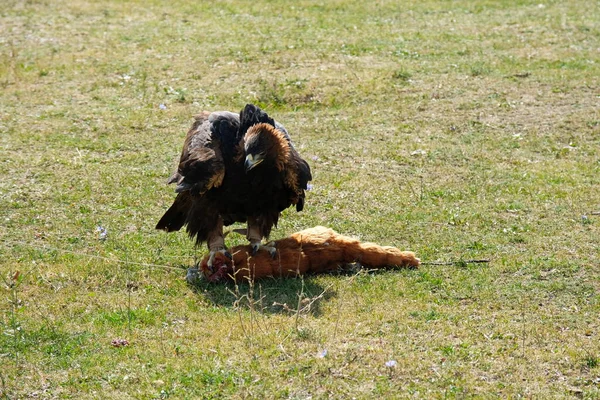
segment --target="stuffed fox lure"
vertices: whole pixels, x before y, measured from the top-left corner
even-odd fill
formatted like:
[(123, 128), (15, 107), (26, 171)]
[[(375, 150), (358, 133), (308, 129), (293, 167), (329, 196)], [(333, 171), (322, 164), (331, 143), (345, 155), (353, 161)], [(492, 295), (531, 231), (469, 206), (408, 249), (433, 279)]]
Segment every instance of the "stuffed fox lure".
[(288, 277), (332, 271), (345, 264), (357, 262), (366, 267), (375, 269), (395, 266), (404, 267), (419, 267), (420, 261), (413, 252), (401, 251), (395, 247), (381, 246), (374, 243), (362, 242), (356, 239), (342, 235), (328, 228), (319, 226), (297, 232), (286, 238), (272, 242), (278, 251), (274, 258), (268, 251), (260, 251), (252, 256), (252, 247), (248, 245), (240, 245), (229, 249), (230, 259), (227, 254), (217, 253), (211, 267), (208, 266), (209, 255), (206, 255), (199, 265), (200, 270), (209, 282), (217, 282), (234, 279), (239, 282), (248, 279), (258, 279), (268, 277)]

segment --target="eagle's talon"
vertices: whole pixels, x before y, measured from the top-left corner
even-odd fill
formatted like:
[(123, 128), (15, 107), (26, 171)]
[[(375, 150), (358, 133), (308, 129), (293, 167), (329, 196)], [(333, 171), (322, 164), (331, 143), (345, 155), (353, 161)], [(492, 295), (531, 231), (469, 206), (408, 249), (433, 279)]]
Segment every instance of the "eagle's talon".
[(273, 242), (271, 242), (265, 245), (263, 245), (259, 242), (255, 243), (251, 243), (252, 249), (252, 255), (254, 256), (261, 249), (267, 250), (273, 260), (274, 259), (275, 259), (277, 255), (277, 251), (275, 246)]
[(230, 253), (225, 249), (221, 248), (222, 249), (212, 250), (209, 253), (209, 258), (207, 262), (207, 265), (212, 273), (213, 272), (213, 266), (216, 254), (220, 253), (224, 255), (230, 259), (232, 259), (232, 257)]

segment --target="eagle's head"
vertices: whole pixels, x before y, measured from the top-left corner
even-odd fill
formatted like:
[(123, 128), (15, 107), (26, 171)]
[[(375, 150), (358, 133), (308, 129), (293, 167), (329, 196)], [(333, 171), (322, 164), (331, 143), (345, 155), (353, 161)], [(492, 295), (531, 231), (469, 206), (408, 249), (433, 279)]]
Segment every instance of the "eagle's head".
[(247, 172), (255, 168), (264, 162), (267, 165), (275, 165), (280, 171), (282, 171), (289, 156), (290, 149), (289, 142), (283, 133), (274, 126), (268, 123), (259, 123), (250, 127), (247, 131), (244, 137), (245, 168)]

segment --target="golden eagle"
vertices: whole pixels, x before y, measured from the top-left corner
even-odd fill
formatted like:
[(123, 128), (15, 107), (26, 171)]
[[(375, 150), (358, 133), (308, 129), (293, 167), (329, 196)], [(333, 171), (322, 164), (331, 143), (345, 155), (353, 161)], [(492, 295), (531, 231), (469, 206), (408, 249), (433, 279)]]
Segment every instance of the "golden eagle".
[(262, 238), (268, 238), (273, 226), (277, 224), (281, 211), (294, 204), (297, 211), (303, 210), (308, 181), (312, 179), (309, 165), (296, 151), (285, 128), (256, 106), (248, 103), (239, 115), (228, 111), (204, 112), (196, 116), (194, 122), (185, 139), (177, 170), (167, 183), (177, 183), (175, 200), (155, 227), (170, 232), (179, 230), (185, 225), (189, 235), (196, 238), (196, 244), (206, 242), (210, 251), (209, 265), (211, 265), (216, 252), (226, 253), (222, 227), (238, 222), (247, 222), (246, 234), (255, 254), (262, 246), (274, 256), (275, 248), (261, 245)]

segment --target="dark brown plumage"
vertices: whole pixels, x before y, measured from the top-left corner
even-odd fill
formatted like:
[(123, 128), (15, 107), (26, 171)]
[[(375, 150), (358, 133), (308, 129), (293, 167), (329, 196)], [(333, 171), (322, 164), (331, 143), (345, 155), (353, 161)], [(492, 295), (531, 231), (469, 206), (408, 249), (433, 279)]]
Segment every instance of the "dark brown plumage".
[(229, 112), (205, 112), (195, 117), (195, 121), (186, 137), (177, 170), (168, 183), (176, 183), (177, 196), (173, 204), (162, 217), (155, 228), (170, 231), (178, 231), (185, 225), (190, 237), (195, 237), (198, 244), (206, 241), (213, 256), (216, 251), (224, 251), (223, 226), (239, 222), (248, 222), (247, 236), (256, 252), (260, 246), (261, 239), (269, 237), (272, 227), (276, 225), (281, 212), (293, 204), (299, 212), (303, 209), (308, 180), (312, 179), (309, 166), (297, 153), (285, 128), (257, 107), (249, 103), (239, 115)]

